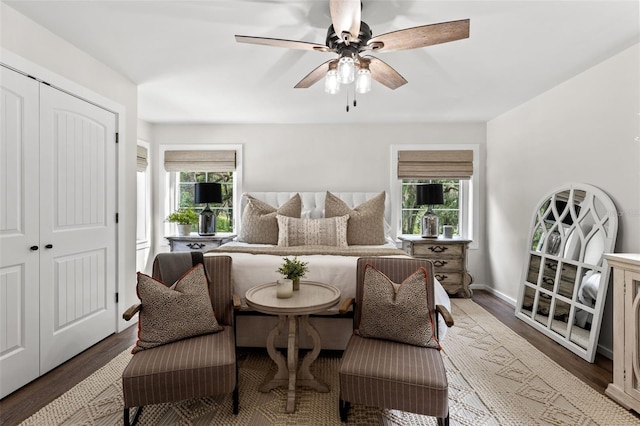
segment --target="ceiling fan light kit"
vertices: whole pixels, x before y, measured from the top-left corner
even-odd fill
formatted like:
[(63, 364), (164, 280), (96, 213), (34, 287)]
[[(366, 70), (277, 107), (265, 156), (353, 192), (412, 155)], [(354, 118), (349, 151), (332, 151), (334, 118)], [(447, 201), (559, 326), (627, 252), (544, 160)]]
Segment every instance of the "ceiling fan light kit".
[(366, 23), (361, 21), (361, 0), (329, 0), (332, 24), (328, 27), (325, 45), (307, 42), (260, 37), (235, 35), (237, 42), (305, 50), (338, 53), (338, 58), (324, 62), (296, 84), (294, 88), (308, 88), (325, 78), (325, 92), (335, 94), (339, 92), (341, 84), (352, 84), (355, 80), (355, 92), (363, 94), (371, 90), (371, 81), (374, 80), (393, 90), (407, 83), (406, 79), (382, 60), (368, 54), (372, 51), (382, 52), (420, 48), (462, 39), (469, 37), (469, 19), (426, 25), (394, 31), (374, 37), (370, 28)]

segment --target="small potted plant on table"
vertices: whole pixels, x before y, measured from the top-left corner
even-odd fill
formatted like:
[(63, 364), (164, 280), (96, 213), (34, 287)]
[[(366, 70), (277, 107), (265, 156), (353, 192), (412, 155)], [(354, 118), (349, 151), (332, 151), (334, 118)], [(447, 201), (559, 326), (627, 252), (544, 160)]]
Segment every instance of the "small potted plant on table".
[(284, 262), (277, 270), (284, 278), (293, 280), (293, 290), (299, 290), (300, 283), (300, 279), (305, 277), (308, 270), (308, 262), (300, 261), (297, 257), (293, 257), (293, 259), (287, 258), (283, 258)]
[(178, 235), (183, 236), (189, 235), (191, 231), (193, 225), (197, 224), (198, 220), (198, 215), (193, 208), (182, 208), (172, 213), (167, 217), (167, 221), (172, 222), (177, 224)]

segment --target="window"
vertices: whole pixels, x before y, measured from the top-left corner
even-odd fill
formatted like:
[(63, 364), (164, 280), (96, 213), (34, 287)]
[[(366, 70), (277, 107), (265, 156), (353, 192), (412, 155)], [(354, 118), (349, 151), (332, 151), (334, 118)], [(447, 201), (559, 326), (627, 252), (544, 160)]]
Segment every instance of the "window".
[(149, 224), (151, 221), (151, 213), (150, 209), (151, 203), (151, 185), (148, 167), (148, 152), (149, 144), (142, 141), (138, 141), (137, 150), (137, 214), (136, 239), (137, 249), (148, 248), (150, 243), (150, 229)]
[(459, 235), (463, 228), (461, 221), (463, 215), (460, 210), (460, 204), (461, 181), (456, 179), (452, 180), (434, 179), (403, 179), (402, 183), (401, 234), (421, 234), (421, 219), (429, 206), (416, 206), (416, 186), (420, 184), (433, 183), (439, 183), (443, 185), (444, 200), (444, 204), (432, 206), (433, 212), (438, 216), (440, 228), (438, 233), (442, 233), (442, 225), (452, 225), (454, 230), (454, 235)]
[(178, 208), (194, 207), (199, 212), (206, 206), (202, 204), (195, 205), (194, 200), (195, 183), (212, 182), (220, 183), (222, 191), (222, 203), (219, 205), (210, 205), (211, 210), (216, 214), (216, 230), (219, 232), (233, 232), (233, 172), (175, 172), (176, 183), (175, 187), (177, 191), (175, 195)]
[(221, 232), (234, 232), (238, 220), (236, 216), (234, 206), (239, 204), (242, 188), (241, 182), (242, 174), (242, 145), (184, 145), (161, 145), (159, 148), (161, 160), (159, 197), (163, 200), (163, 227), (161, 231), (165, 235), (171, 235), (176, 231), (172, 225), (164, 220), (170, 213), (181, 208), (192, 207), (198, 212), (205, 208), (205, 204), (195, 205), (194, 201), (195, 183), (214, 182), (221, 184), (223, 202), (219, 204), (210, 204), (210, 208), (216, 213), (216, 231)]
[(474, 163), (479, 154), (479, 145), (394, 145), (392, 149), (392, 170), (390, 195), (394, 209), (392, 213), (392, 220), (396, 225), (396, 234), (421, 234), (421, 219), (429, 206), (416, 206), (416, 191), (417, 185), (429, 183), (439, 183), (443, 184), (444, 204), (431, 206), (435, 214), (439, 217), (440, 233), (443, 225), (452, 225), (455, 235), (472, 240), (472, 246), (477, 244), (473, 234), (478, 222), (477, 203), (477, 192), (472, 189), (479, 173), (475, 170)]

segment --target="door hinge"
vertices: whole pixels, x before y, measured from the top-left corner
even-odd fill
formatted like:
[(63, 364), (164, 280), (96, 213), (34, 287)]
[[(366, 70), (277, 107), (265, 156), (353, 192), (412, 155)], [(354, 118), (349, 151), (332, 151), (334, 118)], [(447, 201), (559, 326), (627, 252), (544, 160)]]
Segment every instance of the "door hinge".
[(119, 223), (119, 213), (116, 213), (115, 216), (115, 223)]
[(119, 143), (119, 133), (115, 133), (115, 142), (116, 144)]
[(119, 300), (119, 294), (117, 291), (115, 294), (115, 303), (118, 304)]

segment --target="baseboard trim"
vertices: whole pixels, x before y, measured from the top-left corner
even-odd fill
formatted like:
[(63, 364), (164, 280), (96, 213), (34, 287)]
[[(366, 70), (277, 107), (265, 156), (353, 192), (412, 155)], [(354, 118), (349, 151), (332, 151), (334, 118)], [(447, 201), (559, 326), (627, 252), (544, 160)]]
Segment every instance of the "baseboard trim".
[(516, 304), (516, 299), (511, 298), (511, 297), (504, 294), (485, 284), (473, 284), (469, 286), (472, 289), (482, 290), (490, 293), (502, 300), (506, 302), (515, 308)]

